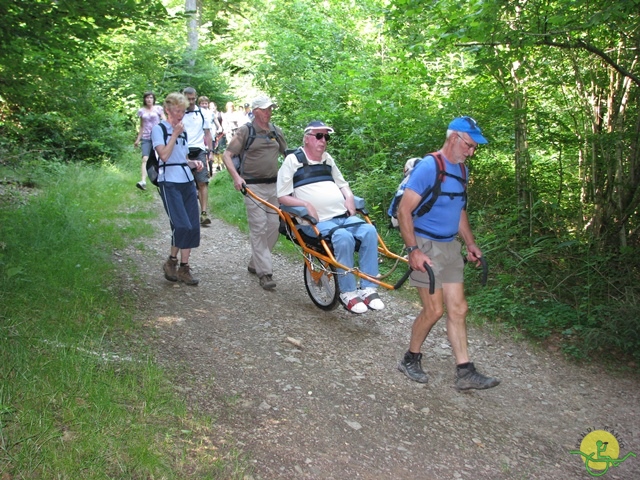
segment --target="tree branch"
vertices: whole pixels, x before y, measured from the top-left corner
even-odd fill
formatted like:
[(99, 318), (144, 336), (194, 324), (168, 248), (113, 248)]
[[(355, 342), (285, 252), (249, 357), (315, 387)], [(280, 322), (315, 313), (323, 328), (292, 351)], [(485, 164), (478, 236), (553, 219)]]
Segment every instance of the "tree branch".
[[(622, 75), (631, 79), (636, 85), (640, 86), (640, 77), (621, 66), (603, 51), (592, 45), (581, 40), (577, 40), (572, 43), (563, 43), (555, 42), (547, 39), (543, 39), (534, 42), (534, 44), (540, 46), (544, 45), (549, 46), (566, 49), (584, 49), (596, 55), (605, 61), (609, 65)], [(463, 47), (476, 46), (484, 46), (495, 47), (501, 45), (509, 45), (512, 43), (508, 41), (504, 42), (468, 42), (458, 45)]]
[(540, 45), (544, 45), (567, 49), (584, 49), (596, 55), (605, 61), (609, 65), (622, 75), (631, 79), (636, 85), (640, 86), (640, 77), (639, 77), (621, 66), (603, 51), (590, 44), (586, 43), (580, 39), (572, 43), (560, 43), (551, 41), (547, 39), (544, 39), (536, 43)]

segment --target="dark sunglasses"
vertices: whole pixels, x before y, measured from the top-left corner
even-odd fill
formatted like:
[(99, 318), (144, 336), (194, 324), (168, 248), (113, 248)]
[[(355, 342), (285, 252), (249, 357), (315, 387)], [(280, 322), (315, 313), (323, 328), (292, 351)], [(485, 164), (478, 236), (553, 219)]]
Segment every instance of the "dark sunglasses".
[(331, 137), (330, 138), (330, 134), (326, 133), (317, 133), (315, 134), (309, 133), (306, 135), (313, 136), (318, 140), (322, 140), (320, 139), (324, 138), (326, 142), (329, 142)]

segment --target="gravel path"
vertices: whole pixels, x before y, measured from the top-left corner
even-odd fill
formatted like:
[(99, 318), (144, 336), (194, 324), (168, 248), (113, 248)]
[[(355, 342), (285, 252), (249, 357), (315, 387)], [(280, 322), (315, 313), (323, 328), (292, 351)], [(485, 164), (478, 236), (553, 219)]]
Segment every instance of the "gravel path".
[[(189, 408), (214, 418), (217, 435), (211, 442), (240, 450), (254, 467), (250, 479), (590, 479), (580, 456), (568, 452), (576, 450), (589, 429), (614, 429), (621, 444), (620, 457), (632, 450), (639, 455), (609, 469), (603, 478), (640, 479), (640, 377), (616, 376), (595, 366), (573, 366), (555, 354), (471, 327), (469, 335), (471, 356), (480, 370), (503, 380), (500, 386), (487, 391), (460, 393), (453, 388), (454, 363), (442, 320), (423, 347), (423, 365), (432, 378), (427, 387), (410, 381), (396, 370), (396, 363), (406, 349), (412, 321), (418, 311), (417, 294), (409, 302), (388, 291), (380, 292), (388, 308), (356, 317), (340, 307), (327, 313), (314, 306), (303, 287), (302, 262), (276, 255), (274, 275), (278, 287), (270, 293), (260, 288), (256, 277), (245, 270), (251, 252), (247, 236), (217, 219), (202, 231), (202, 246), (193, 251), (191, 262), (201, 284), (194, 288), (164, 281), (161, 270), (168, 246), (168, 222), (157, 198), (157, 236), (142, 249), (131, 248), (124, 255), (136, 262), (140, 272), (129, 279), (133, 290), (142, 294), (138, 319), (144, 323), (159, 363), (181, 373), (176, 388), (187, 397)], [(298, 348), (291, 339), (302, 342)]]

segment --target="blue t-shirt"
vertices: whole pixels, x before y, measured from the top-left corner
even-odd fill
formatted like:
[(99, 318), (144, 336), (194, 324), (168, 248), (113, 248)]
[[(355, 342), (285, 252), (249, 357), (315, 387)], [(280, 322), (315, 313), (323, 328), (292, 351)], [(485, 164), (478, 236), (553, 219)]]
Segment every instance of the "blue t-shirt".
[[(413, 220), (416, 235), (433, 240), (443, 242), (451, 242), (458, 233), (461, 212), (465, 205), (465, 196), (461, 195), (450, 197), (447, 193), (461, 194), (466, 190), (462, 182), (448, 176), (445, 176), (441, 184), (441, 192), (432, 208), (427, 214), (420, 216), (415, 216)], [(410, 175), (406, 188), (412, 190), (421, 196), (425, 191), (433, 186), (436, 180), (437, 168), (436, 162), (433, 156), (428, 155), (418, 163)], [(460, 178), (461, 170), (459, 164), (453, 164), (443, 157), (446, 172)]]
[[(186, 134), (184, 131), (178, 138), (170, 156), (166, 163), (169, 164), (184, 164), (185, 166), (181, 166), (163, 167), (163, 161), (159, 162), (160, 167), (159, 169), (158, 182), (187, 183), (194, 180), (190, 168), (186, 165), (188, 152), (189, 152)], [(165, 145), (164, 134), (159, 124), (153, 127), (151, 134), (152, 143), (154, 149), (158, 146)], [(169, 142), (173, 129), (169, 122), (165, 121), (162, 122), (167, 129), (167, 142)]]

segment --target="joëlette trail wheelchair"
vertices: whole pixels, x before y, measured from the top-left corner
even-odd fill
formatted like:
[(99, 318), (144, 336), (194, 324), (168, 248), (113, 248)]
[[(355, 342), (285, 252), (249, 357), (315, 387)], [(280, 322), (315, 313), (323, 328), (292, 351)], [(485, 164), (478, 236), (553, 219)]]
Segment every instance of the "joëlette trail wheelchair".
[[(316, 227), (317, 220), (309, 215), (305, 207), (275, 206), (254, 194), (249, 188), (244, 187), (242, 193), (277, 213), (280, 218), (280, 233), (299, 246), (304, 258), (304, 265), (303, 270), (305, 287), (311, 299), (315, 305), (324, 310), (332, 310), (338, 305), (340, 292), (338, 286), (338, 280), (339, 270), (353, 274), (360, 279), (366, 279), (386, 289), (395, 290), (400, 288), (405, 282), (411, 273), (407, 259), (390, 251), (378, 232), (378, 251), (380, 255), (395, 262), (392, 268), (383, 275), (376, 277), (370, 276), (361, 271), (357, 267), (349, 268), (339, 263), (334, 256), (330, 239), (322, 236)], [(384, 279), (391, 275), (400, 263), (408, 268), (401, 278), (393, 285), (385, 282)], [(356, 196), (356, 209), (358, 214), (368, 223), (373, 225), (366, 210), (364, 199)], [(306, 235), (300, 228), (300, 220), (304, 220), (313, 228), (315, 236)], [(430, 293), (433, 294), (435, 284), (433, 270), (425, 263), (430, 282)]]

